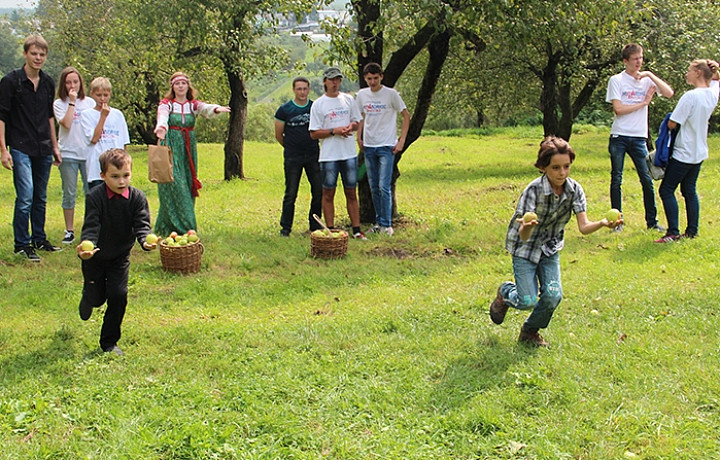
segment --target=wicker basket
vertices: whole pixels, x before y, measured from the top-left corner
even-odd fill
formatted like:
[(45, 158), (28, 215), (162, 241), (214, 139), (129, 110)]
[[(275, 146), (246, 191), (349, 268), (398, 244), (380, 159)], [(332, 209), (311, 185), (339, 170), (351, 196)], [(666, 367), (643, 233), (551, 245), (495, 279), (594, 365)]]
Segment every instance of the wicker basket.
[(201, 264), (202, 255), (204, 251), (204, 247), (200, 241), (189, 244), (185, 246), (173, 247), (168, 246), (161, 240), (158, 245), (160, 250), (160, 256), (162, 265), (165, 270), (186, 274), (191, 273), (195, 273), (199, 271)]
[(344, 258), (347, 252), (348, 240), (348, 232), (343, 232), (342, 236), (338, 237), (318, 236), (312, 233), (311, 234), (311, 256), (316, 258), (329, 259)]

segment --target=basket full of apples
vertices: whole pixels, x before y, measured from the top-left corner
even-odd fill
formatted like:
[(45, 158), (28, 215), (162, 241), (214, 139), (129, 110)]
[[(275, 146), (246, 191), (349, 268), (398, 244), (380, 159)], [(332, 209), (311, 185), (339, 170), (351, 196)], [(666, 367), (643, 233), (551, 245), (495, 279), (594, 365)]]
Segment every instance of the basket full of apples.
[(348, 233), (345, 231), (332, 230), (325, 228), (311, 232), (311, 256), (316, 258), (331, 259), (341, 258), (345, 256), (347, 252), (348, 242)]
[(204, 248), (197, 234), (194, 230), (189, 230), (184, 235), (180, 235), (176, 232), (172, 232), (168, 237), (160, 239), (158, 241), (162, 266), (166, 270), (185, 274), (198, 272), (200, 268), (202, 256)]

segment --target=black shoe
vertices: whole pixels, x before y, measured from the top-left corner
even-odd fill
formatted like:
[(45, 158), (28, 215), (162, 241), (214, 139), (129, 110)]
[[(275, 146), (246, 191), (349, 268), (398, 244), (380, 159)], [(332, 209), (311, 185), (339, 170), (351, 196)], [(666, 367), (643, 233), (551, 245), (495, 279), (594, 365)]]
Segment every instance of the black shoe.
[(112, 346), (112, 347), (102, 350), (106, 353), (114, 353), (119, 356), (123, 356), (124, 354), (123, 350), (121, 349), (116, 345)]
[(280, 235), (284, 237), (289, 237), (291, 231), (286, 229), (282, 229), (280, 232)]
[(50, 252), (60, 251), (63, 249), (61, 248), (53, 245), (46, 239), (47, 240), (39, 241), (35, 241), (32, 243), (35, 249)]
[(75, 238), (74, 232), (66, 230), (65, 235), (61, 242), (63, 244), (71, 244), (74, 242)]
[(40, 257), (36, 253), (32, 246), (26, 246), (26, 247), (15, 250), (15, 254), (24, 258), (32, 262), (40, 262)]
[(91, 316), (93, 309), (93, 308), (90, 304), (85, 301), (83, 296), (80, 302), (79, 307), (79, 312), (80, 318), (84, 321), (88, 320)]

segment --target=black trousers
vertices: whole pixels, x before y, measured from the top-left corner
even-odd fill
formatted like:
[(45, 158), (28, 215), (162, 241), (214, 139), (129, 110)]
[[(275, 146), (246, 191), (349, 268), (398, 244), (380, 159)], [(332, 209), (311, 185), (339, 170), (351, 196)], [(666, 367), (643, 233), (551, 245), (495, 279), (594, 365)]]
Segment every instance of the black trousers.
[(84, 279), (83, 296), (82, 302), (88, 303), (94, 308), (100, 307), (107, 302), (107, 306), (102, 326), (100, 338), (100, 345), (103, 350), (107, 351), (117, 344), (121, 336), (121, 325), (127, 306), (128, 281), (130, 262), (130, 253), (112, 260), (105, 260), (93, 258), (82, 261), (82, 271)]
[(322, 209), (321, 205), (322, 193), (322, 176), (320, 170), (317, 154), (298, 154), (293, 156), (285, 155), (284, 160), (285, 186), (280, 223), (282, 230), (288, 232), (292, 229), (295, 211), (295, 204), (302, 175), (303, 170), (304, 170), (311, 188), (311, 205), (308, 214), (308, 222), (310, 231), (322, 228), (313, 218), (313, 213), (321, 217)]

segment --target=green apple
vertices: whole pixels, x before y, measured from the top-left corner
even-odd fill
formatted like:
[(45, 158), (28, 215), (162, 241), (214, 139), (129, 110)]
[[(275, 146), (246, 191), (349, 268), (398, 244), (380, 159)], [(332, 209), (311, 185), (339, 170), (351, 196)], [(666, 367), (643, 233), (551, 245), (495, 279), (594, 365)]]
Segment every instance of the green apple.
[(164, 242), (166, 246), (172, 246), (174, 243), (174, 239), (171, 237), (167, 237)]
[(153, 235), (152, 233), (148, 235), (147, 234), (145, 242), (151, 245), (156, 244), (158, 240), (158, 237), (154, 234)]
[(199, 238), (196, 233), (190, 234), (189, 232), (187, 239), (190, 244), (199, 240)]
[(323, 237), (325, 235), (323, 231), (323, 230), (318, 229), (312, 232), (312, 234), (316, 237)]
[(331, 237), (334, 238), (338, 238), (342, 237), (342, 232), (332, 232)]
[(536, 221), (538, 218), (537, 214), (535, 212), (527, 211), (523, 216), (523, 221), (526, 223), (533, 221)]
[(331, 233), (329, 229), (328, 228), (324, 228), (326, 229), (323, 229), (323, 232), (325, 236), (331, 236)]
[(613, 208), (606, 213), (606, 218), (608, 222), (613, 223), (617, 221), (621, 216), (621, 212), (617, 209)]
[(92, 251), (95, 247), (95, 246), (93, 242), (88, 240), (85, 240), (81, 242), (81, 247), (82, 251), (87, 252)]

